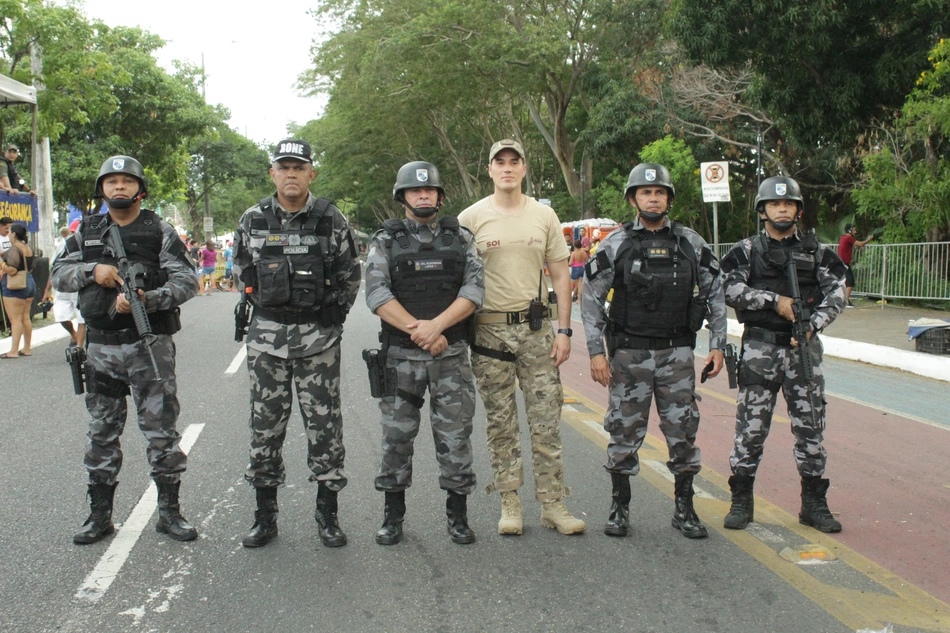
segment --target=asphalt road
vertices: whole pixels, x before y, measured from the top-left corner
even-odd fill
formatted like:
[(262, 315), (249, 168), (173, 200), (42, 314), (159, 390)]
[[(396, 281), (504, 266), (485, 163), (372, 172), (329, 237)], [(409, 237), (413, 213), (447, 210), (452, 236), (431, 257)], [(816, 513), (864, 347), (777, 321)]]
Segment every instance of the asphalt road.
[[(181, 544), (155, 533), (143, 439), (132, 420), (123, 438), (126, 457), (115, 502), (119, 533), (93, 546), (74, 546), (70, 539), (88, 513), (82, 464), (87, 416), (81, 398), (73, 395), (60, 341), (35, 348), (34, 358), (0, 366), (4, 397), (0, 439), (0, 632), (206, 631), (249, 632), (296, 631), (570, 631), (842, 633), (894, 623), (894, 632), (950, 631), (947, 582), (948, 483), (946, 458), (950, 435), (944, 428), (901, 417), (902, 401), (888, 400), (890, 413), (830, 396), (837, 432), (829, 426), (831, 502), (846, 530), (833, 538), (797, 525), (797, 488), (786, 423), (777, 418), (759, 486), (754, 529), (736, 533), (722, 530), (734, 399), (721, 378), (701, 386), (703, 470), (698, 510), (711, 529), (706, 541), (688, 541), (671, 528), (672, 494), (663, 442), (651, 434), (643, 450), (643, 475), (633, 480), (632, 536), (620, 540), (601, 533), (609, 502), (609, 480), (604, 471), (603, 392), (588, 379), (581, 338), (563, 375), (569, 398), (562, 427), (570, 508), (588, 520), (588, 533), (570, 538), (541, 527), (530, 483), (523, 490), (527, 526), (522, 537), (497, 536), (498, 496), (480, 492), (491, 479), (481, 405), (476, 413), (474, 440), (479, 491), (470, 499), (469, 516), (479, 541), (469, 546), (452, 545), (445, 532), (444, 495), (438, 488), (433, 446), (425, 431), (416, 439), (415, 484), (407, 494), (406, 540), (393, 548), (377, 546), (372, 538), (381, 521), (383, 496), (371, 484), (379, 461), (378, 408), (370, 394), (359, 350), (374, 345), (378, 324), (360, 299), (348, 321), (343, 346), (343, 410), (349, 484), (340, 496), (340, 518), (351, 543), (334, 551), (320, 546), (312, 516), (316, 486), (307, 481), (304, 433), (295, 410), (285, 447), (289, 484), (280, 491), (280, 537), (265, 548), (247, 551), (239, 543), (253, 522), (254, 494), (243, 480), (248, 437), (247, 373), (242, 363), (228, 373), (242, 347), (233, 341), (232, 311), (236, 294), (194, 298), (183, 308), (184, 330), (177, 335), (181, 429), (192, 446), (182, 488), (183, 513), (202, 533), (197, 541)], [(854, 376), (830, 388), (853, 400), (864, 400), (862, 389), (880, 380), (911, 396), (909, 403), (931, 400), (935, 385), (901, 374), (881, 377), (875, 369), (856, 365)], [(918, 408), (909, 414), (924, 419), (928, 411)]]

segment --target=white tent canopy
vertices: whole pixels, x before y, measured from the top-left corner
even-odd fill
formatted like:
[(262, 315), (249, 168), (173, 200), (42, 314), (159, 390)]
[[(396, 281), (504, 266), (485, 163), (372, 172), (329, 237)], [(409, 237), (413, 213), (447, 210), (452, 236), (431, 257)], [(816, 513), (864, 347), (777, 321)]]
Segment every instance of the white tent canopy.
[(0, 105), (6, 106), (13, 105), (24, 105), (28, 104), (33, 105), (37, 104), (36, 95), (36, 90), (34, 87), (25, 85), (10, 78), (0, 74)]
[(54, 231), (52, 215), (52, 187), (49, 145), (48, 138), (38, 139), (38, 117), (37, 92), (35, 86), (28, 86), (0, 74), (0, 106), (31, 106), (32, 114), (32, 163), (33, 190), (37, 192), (40, 227), (37, 244), (44, 252), (51, 253), (53, 249)]

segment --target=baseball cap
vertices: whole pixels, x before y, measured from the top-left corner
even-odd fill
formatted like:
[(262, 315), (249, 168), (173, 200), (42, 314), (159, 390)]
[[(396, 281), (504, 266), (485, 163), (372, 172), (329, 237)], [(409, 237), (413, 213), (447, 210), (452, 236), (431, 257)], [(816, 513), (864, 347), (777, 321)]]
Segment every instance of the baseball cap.
[(496, 142), (492, 145), (490, 152), (489, 161), (490, 163), (499, 152), (505, 149), (511, 149), (518, 153), (523, 161), (525, 157), (524, 150), (521, 144), (515, 140), (511, 139), (503, 139)]
[(12, 144), (7, 147), (7, 151), (15, 151), (19, 152), (19, 150), (17, 146)]
[(75, 219), (69, 224), (68, 228), (70, 232), (71, 233), (73, 233), (77, 230), (80, 223), (80, 222), (79, 218)]
[(312, 163), (311, 150), (311, 146), (306, 141), (297, 139), (287, 139), (281, 141), (277, 144), (273, 159), (275, 162), (282, 159), (289, 158)]

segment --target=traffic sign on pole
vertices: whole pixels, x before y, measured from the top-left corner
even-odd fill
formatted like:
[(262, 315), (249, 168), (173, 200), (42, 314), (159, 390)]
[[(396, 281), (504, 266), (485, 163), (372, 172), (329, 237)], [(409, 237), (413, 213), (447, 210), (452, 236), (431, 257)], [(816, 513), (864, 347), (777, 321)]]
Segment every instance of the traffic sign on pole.
[(718, 162), (711, 162), (701, 163), (700, 172), (701, 176), (703, 199), (704, 202), (730, 202), (729, 177), (728, 162), (722, 161)]

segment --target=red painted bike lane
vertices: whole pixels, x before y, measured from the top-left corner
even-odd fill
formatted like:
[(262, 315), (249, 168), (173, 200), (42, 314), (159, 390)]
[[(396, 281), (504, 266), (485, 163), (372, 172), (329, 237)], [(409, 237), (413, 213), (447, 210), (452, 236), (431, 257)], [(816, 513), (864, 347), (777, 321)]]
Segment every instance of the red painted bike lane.
[[(843, 531), (833, 538), (940, 600), (950, 602), (950, 429), (939, 428), (829, 395), (825, 446), (828, 452), (829, 506), (843, 525)], [(755, 493), (796, 517), (800, 507), (800, 483), (792, 453), (793, 443), (784, 400), (780, 397), (756, 483)], [(701, 419), (698, 441), (704, 466), (728, 477), (730, 471), (728, 460), (734, 437), (736, 390), (729, 390), (724, 374), (699, 386)], [(573, 357), (561, 368), (564, 387), (606, 407), (607, 389), (591, 381), (585, 348), (575, 343)], [(649, 427), (650, 434), (662, 440), (654, 408)], [(702, 359), (697, 359), (698, 374)]]

